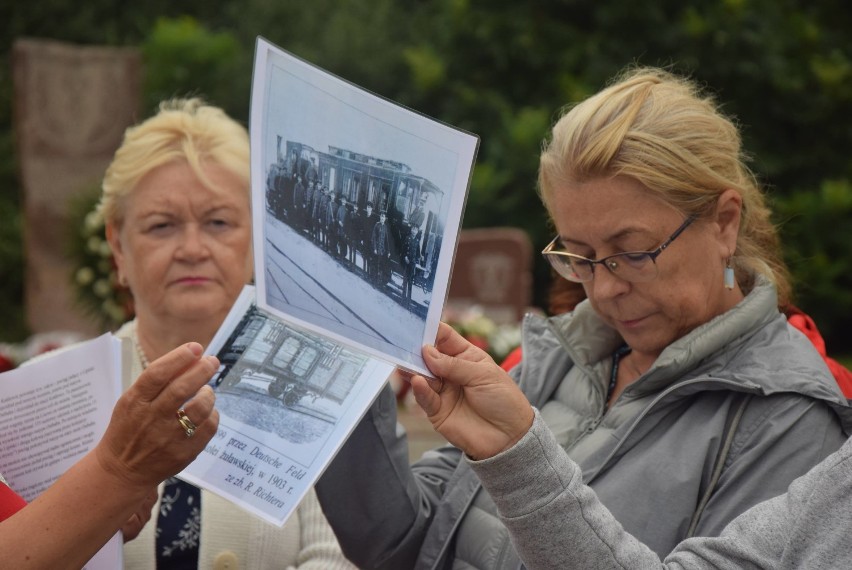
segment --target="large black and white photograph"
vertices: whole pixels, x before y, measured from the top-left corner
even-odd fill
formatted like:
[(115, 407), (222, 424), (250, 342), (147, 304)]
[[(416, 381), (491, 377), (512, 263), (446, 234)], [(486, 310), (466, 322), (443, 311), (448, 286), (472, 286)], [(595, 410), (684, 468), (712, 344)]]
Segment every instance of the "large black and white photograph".
[(421, 358), (421, 345), (433, 342), (448, 286), (452, 260), (478, 138), (357, 88), (259, 39), (253, 93), (251, 124), (252, 150), (252, 208), (256, 230), (254, 238), (258, 303), (262, 308), (412, 371), (428, 373)]

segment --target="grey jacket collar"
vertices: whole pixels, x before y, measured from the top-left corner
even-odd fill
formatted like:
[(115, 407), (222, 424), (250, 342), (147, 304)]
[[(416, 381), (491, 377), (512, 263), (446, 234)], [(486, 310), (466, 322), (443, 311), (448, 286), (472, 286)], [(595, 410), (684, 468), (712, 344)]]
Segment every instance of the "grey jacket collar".
[[(660, 392), (683, 382), (686, 391), (713, 390), (715, 379), (720, 381), (717, 389), (738, 390), (766, 394), (793, 392), (826, 401), (838, 410), (849, 410), (849, 406), (820, 355), (816, 351), (772, 349), (774, 345), (789, 345), (791, 337), (802, 334), (788, 324), (777, 308), (777, 296), (774, 286), (761, 276), (757, 276), (754, 289), (734, 308), (695, 329), (666, 348), (648, 372), (624, 391), (627, 397)], [(572, 365), (589, 369), (593, 364), (609, 356), (623, 341), (615, 330), (605, 324), (596, 314), (588, 301), (583, 301), (570, 313), (545, 319), (535, 315), (526, 315), (523, 325), (523, 344), (524, 360), (519, 381), (533, 404), (538, 407), (548, 400)], [(848, 428), (852, 426), (852, 412), (839, 412)], [(777, 370), (786, 370), (786, 374), (778, 375)]]

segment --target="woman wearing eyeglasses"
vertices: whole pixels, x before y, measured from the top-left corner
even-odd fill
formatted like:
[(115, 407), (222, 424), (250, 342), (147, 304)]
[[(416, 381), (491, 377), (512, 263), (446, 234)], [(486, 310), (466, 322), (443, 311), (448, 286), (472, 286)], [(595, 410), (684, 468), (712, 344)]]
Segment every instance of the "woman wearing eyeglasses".
[[(534, 408), (538, 419), (580, 468), (584, 479), (624, 528), (664, 557), (686, 536), (714, 536), (749, 506), (783, 493), (791, 482), (841, 446), (851, 413), (825, 363), (807, 339), (789, 326), (779, 309), (790, 302), (790, 286), (762, 192), (744, 162), (738, 130), (693, 83), (658, 69), (637, 69), (572, 109), (559, 120), (540, 159), (539, 187), (558, 235), (542, 252), (562, 277), (582, 284), (587, 298), (571, 313), (546, 319), (528, 315), (524, 322), (523, 361), (510, 372)], [(427, 454), (409, 470), (404, 440), (395, 434), (394, 409), (389, 394), (375, 404), (316, 487), (323, 507), (348, 557), (362, 568), (519, 568), (520, 563), (494, 505), (462, 452), (478, 447), (446, 447)], [(444, 326), (435, 347), (423, 351), (438, 380), (431, 387), (443, 393), (440, 406), (426, 406), (438, 431), (451, 429), (455, 417), (447, 409), (464, 409), (466, 389), (493, 383), (506, 373), (460, 337), (446, 344)], [(441, 351), (473, 363), (445, 367)], [(512, 445), (511, 440), (481, 457), (488, 457)], [(542, 505), (529, 504), (530, 517)]]

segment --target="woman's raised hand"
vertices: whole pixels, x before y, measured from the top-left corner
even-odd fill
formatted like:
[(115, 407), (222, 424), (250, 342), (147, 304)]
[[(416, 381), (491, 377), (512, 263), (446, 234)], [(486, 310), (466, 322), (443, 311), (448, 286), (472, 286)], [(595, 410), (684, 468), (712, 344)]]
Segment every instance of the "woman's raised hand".
[(434, 375), (435, 379), (417, 375), (412, 376), (411, 382), (416, 401), (426, 413), (434, 429), (473, 459), (480, 460), (491, 457), (512, 446), (526, 434), (533, 422), (534, 412), (529, 402), (512, 379), (485, 352), (471, 344), (447, 324), (441, 322), (434, 346), (424, 345), (423, 356), (427, 366)]
[[(215, 395), (207, 383), (218, 368), (218, 360), (212, 356), (202, 356), (202, 346), (196, 343), (187, 343), (173, 350), (150, 364), (131, 387), (124, 393), (115, 406), (109, 426), (95, 451), (102, 468), (126, 479), (128, 483), (149, 488), (180, 471), (198, 455), (216, 432), (219, 416), (214, 407)], [(183, 409), (186, 417), (196, 428), (191, 434), (178, 419), (177, 411)]]

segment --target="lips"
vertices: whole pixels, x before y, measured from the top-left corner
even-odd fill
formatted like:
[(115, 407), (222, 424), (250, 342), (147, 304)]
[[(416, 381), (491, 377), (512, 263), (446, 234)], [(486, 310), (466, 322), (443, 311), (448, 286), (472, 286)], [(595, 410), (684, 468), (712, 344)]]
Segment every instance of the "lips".
[(629, 329), (634, 328), (642, 324), (647, 317), (638, 317), (640, 318), (628, 319), (617, 319), (616, 321), (619, 325), (621, 327)]
[(173, 281), (174, 284), (187, 285), (199, 285), (204, 284), (212, 280), (208, 278), (200, 276), (188, 276), (177, 279)]

